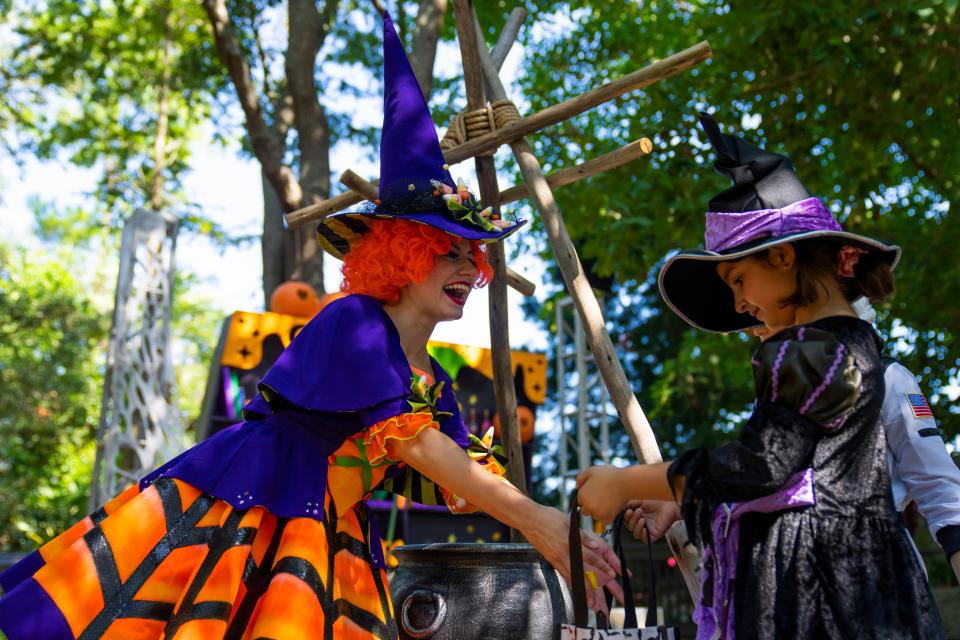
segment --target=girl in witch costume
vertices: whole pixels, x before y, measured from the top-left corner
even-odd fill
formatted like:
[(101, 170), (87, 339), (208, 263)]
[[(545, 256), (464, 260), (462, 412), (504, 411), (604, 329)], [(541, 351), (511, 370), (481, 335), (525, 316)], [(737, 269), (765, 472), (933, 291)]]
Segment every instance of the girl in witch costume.
[(592, 467), (578, 476), (579, 498), (585, 512), (609, 521), (631, 500), (671, 500), (677, 495), (691, 536), (704, 544), (701, 598), (695, 615), (699, 638), (942, 638), (945, 634), (931, 592), (892, 502), (880, 412), (884, 391), (878, 339), (870, 324), (858, 318), (848, 302), (861, 293), (878, 300), (891, 292), (900, 248), (844, 231), (818, 199), (808, 195), (785, 157), (763, 151), (733, 136), (722, 135), (713, 119), (702, 113), (701, 122), (717, 152), (716, 170), (732, 178), (734, 186), (711, 200), (707, 217), (706, 250), (682, 251), (667, 260), (659, 275), (660, 290), (669, 307), (694, 327), (725, 333), (755, 326), (790, 327), (765, 340), (752, 359), (756, 389), (756, 404), (739, 440), (714, 449), (695, 448), (671, 463), (626, 468)]
[[(885, 389), (881, 415), (887, 447), (887, 460), (893, 500), (898, 512), (902, 512), (914, 500), (926, 522), (932, 538), (938, 541), (956, 577), (960, 583), (960, 471), (947, 451), (940, 431), (914, 374), (897, 361), (883, 356)], [(672, 501), (632, 500), (627, 505), (625, 523), (637, 539), (646, 541), (648, 534), (653, 541), (663, 536), (673, 523), (681, 519), (680, 506)], [(859, 318), (872, 324), (877, 315), (868, 298), (862, 296), (850, 303)], [(780, 331), (765, 327), (752, 330), (754, 334), (764, 340)]]
[[(263, 379), (241, 422), (167, 463), (2, 575), (5, 594), (0, 600), (0, 626), (10, 639), (151, 638), (396, 638), (398, 634), (388, 590), (380, 540), (365, 500), (375, 488), (385, 487), (427, 504), (445, 504), (455, 511), (481, 509), (522, 532), (569, 581), (568, 519), (559, 511), (538, 505), (503, 479), (503, 466), (488, 442), (467, 435), (447, 373), (425, 351), (436, 322), (459, 318), (470, 290), (491, 278), (482, 243), (497, 241), (518, 229), (523, 222), (492, 220), (463, 188), (458, 190), (445, 167), (429, 112), (388, 16), (384, 17), (385, 119), (381, 148), (381, 190), (375, 208), (326, 218), (317, 234), (323, 248), (344, 260), (344, 289), (351, 294), (330, 304), (303, 328)], [(583, 548), (585, 566), (614, 590), (616, 557), (597, 536), (588, 535)]]

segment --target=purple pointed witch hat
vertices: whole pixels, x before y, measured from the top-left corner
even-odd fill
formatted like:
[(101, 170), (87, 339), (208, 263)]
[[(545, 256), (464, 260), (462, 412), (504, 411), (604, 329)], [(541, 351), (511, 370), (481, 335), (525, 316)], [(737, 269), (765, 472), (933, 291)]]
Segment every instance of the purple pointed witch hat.
[(479, 203), (462, 182), (454, 182), (445, 163), (430, 112), (389, 15), (385, 12), (383, 16), (384, 116), (380, 150), (380, 177), (378, 198), (364, 209), (327, 216), (319, 225), (316, 236), (322, 248), (339, 259), (354, 247), (368, 229), (367, 221), (374, 218), (398, 218), (429, 225), (461, 238), (495, 243), (516, 232), (526, 221), (500, 219), (489, 209), (482, 209)]
[(726, 333), (758, 326), (758, 321), (750, 314), (737, 312), (732, 292), (718, 275), (717, 263), (740, 259), (778, 244), (820, 237), (832, 238), (840, 248), (846, 245), (877, 253), (894, 268), (900, 258), (900, 248), (869, 237), (845, 231), (818, 197), (811, 197), (797, 176), (788, 158), (754, 146), (740, 138), (722, 133), (711, 115), (700, 113), (700, 122), (717, 153), (715, 169), (733, 181), (733, 186), (711, 199), (706, 217), (705, 250), (683, 250), (668, 259), (660, 271), (658, 281), (661, 294), (669, 307), (690, 325), (709, 331)]

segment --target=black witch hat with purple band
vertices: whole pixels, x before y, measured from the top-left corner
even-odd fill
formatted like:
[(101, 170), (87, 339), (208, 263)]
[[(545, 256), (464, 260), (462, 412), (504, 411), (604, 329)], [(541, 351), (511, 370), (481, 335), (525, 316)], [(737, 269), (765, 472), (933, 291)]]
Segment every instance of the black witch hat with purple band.
[(455, 183), (447, 169), (428, 107), (389, 15), (383, 14), (384, 116), (380, 150), (380, 178), (378, 198), (365, 209), (328, 216), (320, 224), (317, 231), (318, 242), (325, 251), (340, 258), (356, 245), (367, 230), (367, 221), (373, 218), (397, 218), (426, 224), (461, 238), (496, 243), (522, 227), (525, 221), (497, 219), (491, 209), (483, 209), (462, 183)]
[(721, 133), (717, 124), (709, 114), (700, 113), (700, 122), (717, 153), (716, 172), (729, 176), (735, 185), (711, 199), (706, 217), (705, 250), (684, 250), (668, 259), (661, 270), (658, 278), (661, 294), (670, 308), (691, 325), (709, 331), (725, 333), (746, 329), (759, 324), (751, 314), (737, 312), (732, 292), (717, 273), (717, 263), (742, 258), (775, 245), (815, 237), (831, 237), (842, 245), (849, 245), (872, 252), (878, 252), (894, 268), (900, 257), (900, 248), (862, 235), (846, 232), (818, 198), (810, 196), (796, 175), (788, 158), (756, 147), (737, 137)]

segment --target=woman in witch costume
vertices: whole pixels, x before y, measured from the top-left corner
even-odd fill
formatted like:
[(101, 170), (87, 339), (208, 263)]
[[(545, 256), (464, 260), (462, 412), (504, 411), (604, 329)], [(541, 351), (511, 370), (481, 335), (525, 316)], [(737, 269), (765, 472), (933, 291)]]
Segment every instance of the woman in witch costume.
[(734, 186), (711, 200), (707, 215), (706, 250), (681, 251), (667, 260), (658, 280), (667, 305), (692, 326), (709, 331), (730, 332), (756, 327), (787, 328), (766, 339), (752, 359), (756, 388), (756, 404), (739, 440), (715, 449), (692, 449), (672, 463), (625, 468), (593, 467), (577, 477), (582, 510), (608, 521), (631, 500), (671, 500), (677, 495), (691, 535), (705, 544), (702, 592), (695, 616), (700, 638), (942, 638), (945, 634), (931, 592), (892, 502), (880, 412), (884, 391), (879, 339), (870, 324), (858, 318), (849, 303), (861, 294), (878, 301), (890, 293), (900, 248), (843, 230), (822, 203), (803, 188), (786, 157), (760, 150), (738, 138), (722, 134), (711, 117), (701, 114), (701, 123), (717, 152), (716, 169), (734, 180)]
[[(487, 443), (467, 435), (447, 373), (426, 352), (427, 341), (437, 322), (459, 318), (470, 290), (491, 278), (482, 243), (497, 241), (514, 232), (522, 222), (493, 220), (447, 172), (429, 113), (389, 17), (384, 17), (385, 117), (381, 149), (381, 190), (374, 209), (328, 217), (317, 232), (324, 249), (344, 259), (344, 286), (349, 295), (330, 304), (301, 331), (265, 377), (245, 413), (246, 421), (224, 430), (161, 467), (1, 576), (5, 594), (0, 600), (0, 627), (11, 640), (94, 638), (396, 638), (398, 634), (386, 581), (380, 540), (364, 499), (381, 486), (429, 504), (447, 504), (454, 512), (479, 508), (522, 532), (560, 572), (569, 577), (568, 520), (559, 511), (538, 505), (503, 479), (503, 466)], [(583, 551), (585, 567), (614, 588), (616, 557), (597, 536), (587, 536)]]

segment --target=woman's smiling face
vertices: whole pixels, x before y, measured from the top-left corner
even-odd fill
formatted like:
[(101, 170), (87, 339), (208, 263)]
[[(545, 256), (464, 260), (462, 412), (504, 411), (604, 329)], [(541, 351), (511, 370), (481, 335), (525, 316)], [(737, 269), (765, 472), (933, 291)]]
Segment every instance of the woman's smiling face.
[(426, 278), (420, 283), (411, 282), (401, 289), (401, 297), (417, 308), (420, 314), (436, 322), (460, 319), (463, 314), (463, 308), (469, 295), (476, 283), (478, 274), (470, 242), (459, 238), (452, 238), (450, 252), (436, 256), (434, 268)]
[(797, 287), (795, 260), (795, 253), (791, 244), (773, 246), (761, 257), (751, 256), (735, 261), (718, 263), (717, 273), (733, 292), (735, 308), (738, 312), (751, 314), (767, 327), (773, 329), (780, 329), (791, 326), (795, 323), (796, 307), (783, 305), (781, 301), (793, 294)]

